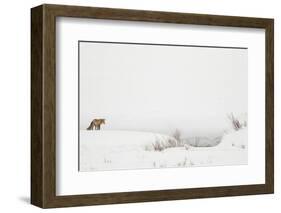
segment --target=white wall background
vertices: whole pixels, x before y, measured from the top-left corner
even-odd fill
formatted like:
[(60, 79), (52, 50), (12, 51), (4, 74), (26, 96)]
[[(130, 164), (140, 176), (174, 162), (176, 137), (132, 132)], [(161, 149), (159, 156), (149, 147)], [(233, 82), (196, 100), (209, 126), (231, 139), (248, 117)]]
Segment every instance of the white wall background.
[[(2, 2), (0, 9), (1, 23), (0, 43), (1, 63), (1, 72), (2, 76), (0, 84), (1, 92), (0, 128), (2, 133), (0, 155), (1, 160), (0, 193), (1, 204), (0, 206), (1, 212), (7, 212), (19, 210), (22, 212), (39, 212), (41, 210), (28, 204), (29, 200), (30, 178), (30, 75), (30, 7), (36, 6), (44, 2), (33, 0), (21, 1), (13, 0)], [(61, 209), (50, 210), (50, 212), (63, 212), (67, 211), (72, 212), (90, 212), (94, 211), (99, 212), (133, 212), (137, 211), (142, 212), (148, 211), (169, 212), (173, 211), (184, 212), (188, 211), (193, 212), (237, 212), (266, 210), (270, 212), (278, 212), (278, 208), (280, 207), (281, 187), (279, 180), (281, 175), (280, 168), (281, 155), (279, 140), (280, 142), (280, 130), (281, 113), (279, 112), (281, 101), (279, 92), (281, 89), (280, 62), (276, 59), (275, 64), (275, 120), (275, 156), (276, 168), (275, 176), (276, 182), (274, 195), (245, 196), (241, 197), (221, 198), (178, 201), (104, 206)], [(149, 0), (123, 0), (115, 1), (111, 0), (81, 1), (69, 0), (51, 1), (47, 3), (86, 5), (89, 6), (100, 6), (139, 9), (173, 11), (184, 12), (263, 17), (268, 17), (275, 18), (275, 59), (280, 58), (280, 42), (281, 18), (279, 1), (270, 0), (256, 1), (247, 1), (239, 0), (235, 1), (221, 0), (187, 0), (183, 1), (179, 0)]]

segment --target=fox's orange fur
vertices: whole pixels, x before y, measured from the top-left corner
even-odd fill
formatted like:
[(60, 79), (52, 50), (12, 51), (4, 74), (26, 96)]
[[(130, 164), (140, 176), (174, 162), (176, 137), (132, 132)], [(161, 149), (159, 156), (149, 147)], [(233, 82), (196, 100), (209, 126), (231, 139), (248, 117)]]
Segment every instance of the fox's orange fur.
[(93, 121), (92, 121), (87, 129), (87, 130), (91, 130), (95, 129), (96, 130), (100, 130), (100, 126), (103, 124), (105, 124), (105, 119), (93, 119)]

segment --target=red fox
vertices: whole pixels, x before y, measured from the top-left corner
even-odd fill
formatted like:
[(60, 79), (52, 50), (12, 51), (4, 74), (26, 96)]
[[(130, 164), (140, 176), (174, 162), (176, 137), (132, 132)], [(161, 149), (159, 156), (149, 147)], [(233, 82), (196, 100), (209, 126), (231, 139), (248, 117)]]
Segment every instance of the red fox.
[(95, 129), (96, 130), (100, 130), (100, 126), (103, 124), (105, 124), (105, 119), (93, 119), (93, 121), (92, 121), (87, 129), (87, 130), (91, 130)]

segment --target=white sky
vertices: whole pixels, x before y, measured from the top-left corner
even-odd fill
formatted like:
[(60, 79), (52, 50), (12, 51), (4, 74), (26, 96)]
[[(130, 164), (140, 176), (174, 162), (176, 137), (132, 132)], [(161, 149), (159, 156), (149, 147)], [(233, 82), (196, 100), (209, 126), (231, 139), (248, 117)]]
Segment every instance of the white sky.
[(232, 112), (237, 115), (247, 112), (247, 95), (248, 91), (247, 64), (247, 49), (187, 47), (123, 44), (100, 43), (80, 42), (80, 129), (85, 129), (93, 118), (105, 118), (107, 122), (103, 129), (120, 130), (139, 130), (152, 131), (169, 134), (178, 128), (187, 136), (203, 135), (215, 133), (226, 128), (227, 122), (227, 114)]

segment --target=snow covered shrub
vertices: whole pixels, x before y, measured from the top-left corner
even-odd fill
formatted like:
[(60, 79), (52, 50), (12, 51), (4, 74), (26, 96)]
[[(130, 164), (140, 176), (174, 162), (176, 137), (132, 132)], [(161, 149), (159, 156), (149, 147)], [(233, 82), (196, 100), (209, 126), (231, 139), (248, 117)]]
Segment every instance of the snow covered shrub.
[(233, 115), (233, 114), (232, 112), (229, 116), (228, 114), (228, 117), (234, 130), (237, 131), (247, 126), (247, 121), (241, 122), (238, 118)]
[(183, 139), (181, 137), (181, 133), (177, 128), (173, 134), (173, 138), (176, 139), (176, 143), (174, 147), (183, 147), (184, 145)]
[(158, 140), (156, 140), (153, 144), (152, 142), (153, 150), (156, 151), (163, 151), (165, 148), (163, 143), (162, 143)]
[(185, 144), (181, 141), (179, 141), (172, 137), (157, 137), (153, 143), (152, 142), (152, 146), (146, 146), (145, 149), (147, 151), (152, 151), (150, 150), (157, 151), (163, 151), (164, 149), (176, 147), (183, 147), (184, 145)]
[(181, 141), (181, 133), (177, 128), (173, 134), (173, 136), (177, 141)]

